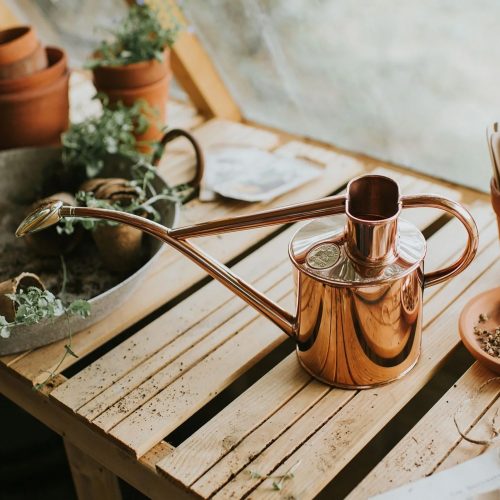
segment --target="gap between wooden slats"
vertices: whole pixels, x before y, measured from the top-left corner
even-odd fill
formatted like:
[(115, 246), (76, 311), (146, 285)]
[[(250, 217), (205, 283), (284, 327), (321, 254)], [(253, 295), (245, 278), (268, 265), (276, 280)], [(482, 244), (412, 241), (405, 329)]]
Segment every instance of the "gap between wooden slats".
[[(210, 447), (212, 456), (202, 453), (198, 455), (198, 450), (204, 450), (204, 439), (207, 434), (213, 435), (216, 429), (220, 429), (223, 433), (224, 427), (223, 421), (218, 423), (218, 415), (196, 433), (178, 446), (171, 455), (164, 460), (159, 466), (164, 472), (185, 484), (191, 484), (197, 477), (201, 469), (208, 470), (224, 453), (214, 456), (214, 448), (213, 443)], [(198, 493), (209, 494), (207, 485), (210, 485), (210, 493), (222, 485), (214, 479), (211, 469), (200, 482)], [(488, 243), (491, 247), (492, 241), (495, 237), (494, 233), (484, 236), (482, 241)], [(232, 464), (230, 468), (225, 470), (226, 477), (234, 473), (235, 464), (230, 459)], [(237, 447), (234, 453), (238, 456), (245, 456), (245, 453), (239, 453)], [(229, 406), (238, 408), (237, 400)], [(252, 442), (252, 435), (248, 435), (248, 442)], [(434, 316), (426, 315), (427, 321)], [(469, 273), (474, 273), (478, 270), (471, 269)], [(453, 294), (449, 294), (450, 300), (453, 300)], [(484, 251), (484, 242), (481, 248)], [(240, 466), (247, 464), (244, 461)], [(215, 468), (220, 468), (219, 463)], [(183, 465), (190, 464), (186, 468)], [(436, 311), (436, 316), (440, 311)], [(249, 455), (246, 460), (250, 460)], [(443, 306), (442, 301), (439, 305)], [(439, 233), (434, 236), (438, 237)], [(240, 411), (243, 411), (243, 406)]]
[[(186, 259), (170, 250), (166, 250), (154, 268), (149, 272), (135, 293), (134, 300), (129, 302), (126, 309), (122, 308), (112, 314), (100, 323), (89, 329), (74, 336), (73, 345), (75, 351), (81, 356), (94, 349), (165, 302), (190, 286), (206, 274)], [(320, 180), (313, 181), (273, 201), (272, 205), (277, 206), (310, 199), (326, 195), (341, 186), (351, 177), (362, 171), (362, 164), (358, 162), (356, 171), (346, 169), (339, 171), (333, 166), (327, 167)], [(236, 256), (255, 242), (276, 229), (274, 226), (253, 231), (227, 235), (202, 240), (200, 244), (207, 251), (218, 256), (221, 260), (226, 261)], [(52, 370), (59, 361), (63, 341), (39, 349), (11, 365), (16, 372), (31, 381), (36, 381), (44, 377), (47, 370)], [(259, 205), (250, 207), (241, 208), (237, 213), (247, 212), (258, 209)], [(61, 369), (65, 368), (74, 362), (73, 357), (67, 357)]]
[[(362, 391), (332, 419), (310, 439), (299, 448), (282, 463), (283, 455), (273, 463), (258, 464), (264, 473), (283, 474), (301, 459), (301, 465), (295, 472), (295, 477), (287, 482), (281, 494), (292, 495), (298, 498), (313, 498), (404, 405), (434, 374), (450, 351), (458, 344), (457, 321), (458, 315), (467, 300), (478, 293), (497, 284), (500, 267), (500, 263), (494, 264), (498, 257), (498, 252), (495, 241), (478, 257), (474, 276), (466, 271), (455, 279), (452, 287), (444, 289), (430, 300), (442, 300), (443, 308), (441, 314), (426, 325), (423, 341), (423, 354), (418, 364), (408, 376), (386, 387)], [(217, 496), (222, 498), (230, 494), (237, 495), (252, 488), (242, 477), (238, 476), (221, 490)], [(275, 493), (270, 480), (264, 480), (252, 494), (252, 498), (272, 498)], [(483, 271), (478, 273), (479, 261), (483, 264), (488, 263)], [(251, 466), (257, 465), (258, 459)], [(454, 294), (462, 292), (458, 297)]]
[(462, 430), (472, 437), (478, 439), (488, 439), (491, 434), (491, 420), (499, 408), (498, 399), (500, 392), (500, 381), (497, 380), (485, 386), (479, 391), (480, 387), (493, 377), (493, 373), (476, 362), (370, 473), (349, 496), (349, 500), (362, 499), (414, 481), (477, 456), (484, 450), (484, 446), (470, 443), (462, 439), (456, 429), (452, 418), (456, 414)]
[[(195, 394), (190, 403), (183, 404), (175, 410), (175, 405), (165, 404), (176, 394), (175, 390), (167, 387), (145, 405), (138, 409), (135, 413), (128, 417), (109, 432), (126, 445), (131, 447), (139, 455), (146, 449), (151, 446), (154, 438), (161, 439), (161, 434), (166, 435), (174, 429), (173, 425), (180, 423), (193, 413), (193, 408), (198, 408), (199, 400), (205, 399), (205, 394)], [(226, 372), (215, 375), (211, 372), (209, 376), (224, 385), (220, 387), (213, 383), (213, 394), (220, 391), (231, 381), (233, 376), (227, 366), (216, 366), (214, 362), (206, 372), (213, 371)], [(252, 350), (245, 350), (244, 358), (239, 360), (240, 364), (247, 363), (249, 358), (257, 359), (258, 353)], [(194, 374), (189, 372), (177, 381), (182, 381), (185, 377), (193, 383)], [(182, 416), (174, 412), (186, 409), (189, 413)], [(146, 416), (150, 424), (145, 424)], [(198, 371), (198, 364), (193, 370)], [(238, 362), (235, 366), (239, 372)], [(240, 342), (245, 342), (244, 336)], [(270, 342), (275, 342), (274, 336)], [(145, 444), (142, 439), (148, 439)], [(225, 349), (226, 345), (220, 348)]]

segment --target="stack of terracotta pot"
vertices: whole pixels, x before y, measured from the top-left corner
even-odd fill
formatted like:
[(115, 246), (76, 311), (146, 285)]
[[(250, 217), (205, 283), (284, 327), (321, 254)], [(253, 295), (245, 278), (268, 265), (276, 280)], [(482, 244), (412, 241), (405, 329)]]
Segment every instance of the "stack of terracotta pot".
[(55, 47), (43, 47), (32, 28), (28, 26), (20, 26), (0, 31), (0, 150), (17, 147), (56, 144), (60, 142), (60, 133), (67, 129), (69, 118), (69, 108), (68, 89), (69, 75), (66, 56), (63, 50)]

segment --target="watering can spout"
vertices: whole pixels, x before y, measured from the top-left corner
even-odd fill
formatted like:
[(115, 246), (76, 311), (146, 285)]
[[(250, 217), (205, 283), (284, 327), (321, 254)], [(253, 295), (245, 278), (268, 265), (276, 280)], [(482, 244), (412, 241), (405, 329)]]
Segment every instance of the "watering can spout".
[(50, 202), (36, 209), (21, 223), (16, 232), (16, 236), (21, 237), (29, 233), (41, 230), (55, 224), (65, 217), (90, 218), (108, 220), (133, 226), (171, 246), (191, 260), (282, 329), (288, 335), (294, 338), (296, 327), (296, 315), (289, 313), (235, 274), (224, 265), (187, 240), (192, 237), (203, 236), (270, 225), (287, 223), (305, 219), (341, 213), (345, 209), (345, 196), (334, 196), (313, 202), (298, 204), (278, 209), (263, 211), (256, 214), (212, 221), (182, 228), (171, 229), (142, 217), (120, 211), (97, 208), (67, 206), (58, 201)]

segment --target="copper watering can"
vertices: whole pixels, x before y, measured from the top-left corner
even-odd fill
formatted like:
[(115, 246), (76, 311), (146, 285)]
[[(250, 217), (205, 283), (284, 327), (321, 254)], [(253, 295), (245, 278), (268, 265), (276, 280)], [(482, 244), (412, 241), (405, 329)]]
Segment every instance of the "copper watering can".
[[(38, 209), (25, 219), (16, 232), (17, 236), (42, 229), (56, 223), (63, 217), (85, 217), (110, 220), (134, 226), (177, 249), (274, 323), (296, 341), (298, 358), (302, 366), (314, 377), (328, 384), (346, 388), (366, 388), (392, 381), (404, 375), (417, 363), (421, 348), (423, 289), (449, 279), (464, 270), (472, 260), (477, 250), (478, 234), (474, 219), (463, 206), (449, 199), (435, 195), (400, 196), (398, 184), (390, 178), (376, 175), (365, 175), (350, 181), (346, 194), (232, 218), (218, 220), (172, 229), (135, 215), (107, 209), (63, 206), (61, 202), (53, 202)], [(266, 297), (223, 265), (186, 240), (190, 238), (271, 225), (300, 221), (313, 218), (295, 233), (289, 245), (289, 254), (294, 270), (296, 289), (296, 311), (292, 315)], [(414, 225), (400, 218), (401, 209), (415, 207), (431, 207), (441, 209), (457, 217), (468, 231), (468, 241), (465, 249), (456, 262), (442, 269), (424, 274), (422, 266), (427, 247), (424, 237)]]

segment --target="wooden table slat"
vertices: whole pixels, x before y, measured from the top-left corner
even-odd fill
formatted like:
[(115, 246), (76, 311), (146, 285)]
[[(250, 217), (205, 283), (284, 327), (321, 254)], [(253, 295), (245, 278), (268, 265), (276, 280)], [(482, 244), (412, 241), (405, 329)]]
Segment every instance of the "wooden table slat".
[[(226, 387), (260, 359), (285, 340), (287, 336), (265, 318), (258, 316), (256, 319), (163, 390), (112, 429), (110, 434), (136, 454), (141, 456)], [(293, 301), (291, 291), (281, 290), (287, 294), (280, 299), (285, 299), (283, 306), (291, 308)]]
[[(259, 315), (251, 309), (245, 308), (237, 315), (182, 355), (156, 373), (150, 378), (131, 391), (123, 398), (93, 421), (107, 432), (116, 425), (119, 429), (113, 430), (110, 434), (124, 436), (125, 430), (136, 426), (138, 422), (142, 422), (145, 413), (142, 409), (146, 403), (155, 397), (148, 406), (154, 412), (161, 411), (164, 407), (168, 407), (168, 412), (164, 412), (160, 415), (152, 415), (152, 420), (156, 421), (164, 429), (160, 431), (164, 436), (174, 430), (176, 426), (183, 422), (199, 408), (202, 400), (207, 401), (211, 399), (236, 378), (240, 370), (237, 361), (239, 350), (242, 356), (238, 359), (243, 365), (259, 359), (270, 349), (266, 341), (266, 331), (261, 337), (252, 333), (254, 328), (262, 328)], [(279, 301), (284, 297), (289, 298), (291, 283), (281, 282), (267, 292), (270, 297)], [(269, 343), (275, 347), (284, 339), (277, 330), (269, 333)], [(169, 400), (176, 392), (183, 401), (175, 411), (175, 405), (169, 404)], [(196, 381), (202, 383), (210, 393), (193, 391), (193, 387), (198, 390)], [(232, 354), (228, 350), (235, 345), (238, 349)], [(262, 354), (256, 351), (258, 345), (263, 349)], [(224, 355), (231, 356), (230, 360), (223, 359)], [(152, 438), (149, 434), (146, 439), (151, 442)], [(248, 339), (248, 349), (244, 345)], [(220, 367), (219, 373), (213, 372)]]
[(296, 361), (295, 354), (291, 354), (262, 377), (246, 391), (217, 414), (216, 418), (212, 419), (173, 450), (171, 454), (161, 462), (161, 468), (170, 476), (186, 485), (190, 485), (256, 428), (287, 403), (296, 394), (311, 382), (311, 378), (300, 366)]
[[(190, 369), (194, 363), (230, 337), (237, 329), (245, 327), (256, 315), (249, 314), (241, 300), (231, 300), (221, 308), (188, 330), (184, 332), (169, 344), (163, 347), (157, 352), (124, 376), (122, 380), (115, 382), (108, 391), (105, 391), (89, 403), (80, 409), (79, 413), (89, 419), (93, 419), (112, 406), (118, 399), (122, 398), (120, 413), (124, 416), (124, 410), (127, 406), (127, 400), (126, 396), (137, 388), (141, 398), (146, 394), (143, 384), (146, 380), (148, 385), (159, 383), (159, 379), (165, 379), (165, 371), (170, 372), (174, 377)], [(288, 263), (284, 262), (266, 276), (261, 288), (266, 292), (270, 291), (278, 281), (282, 281), (276, 277), (281, 274), (280, 278), (284, 279), (290, 272)], [(111, 428), (116, 422), (101, 426), (106, 429)], [(207, 336), (211, 336), (208, 342), (202, 342)], [(175, 361), (174, 365), (167, 367)]]
[(481, 439), (490, 437), (485, 424), (489, 425), (491, 430), (491, 419), (500, 406), (498, 399), (500, 392), (500, 380), (491, 383), (479, 390), (482, 385), (492, 378), (492, 372), (475, 363), (439, 401), (370, 473), (349, 496), (349, 500), (362, 499), (416, 480), (476, 456), (484, 450), (484, 446), (469, 443), (463, 440), (458, 433), (453, 422), (453, 416), (456, 414), (461, 427), (469, 436)]

